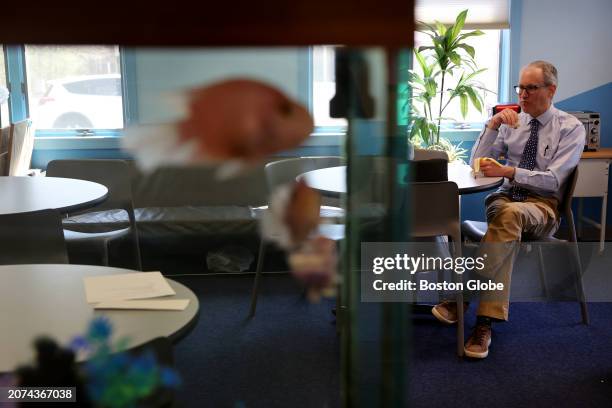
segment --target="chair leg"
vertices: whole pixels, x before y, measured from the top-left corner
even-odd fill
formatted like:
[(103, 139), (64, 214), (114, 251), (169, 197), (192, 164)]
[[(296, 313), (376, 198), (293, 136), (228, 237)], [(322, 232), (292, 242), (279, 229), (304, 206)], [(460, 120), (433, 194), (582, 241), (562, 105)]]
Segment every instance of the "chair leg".
[[(459, 291), (456, 296), (457, 314), (457, 353), (458, 357), (464, 357), (464, 341), (465, 343), (464, 334), (464, 301), (463, 292)], [(461, 236), (459, 232), (454, 236), (450, 236), (453, 244), (453, 256), (456, 258), (461, 257), (462, 253), (461, 244)], [(454, 278), (453, 280), (457, 283), (463, 283), (463, 275), (451, 272)]]
[(463, 296), (462, 292), (458, 292), (456, 302), (457, 306), (457, 317), (458, 315), (457, 324), (457, 353), (458, 357), (463, 357), (464, 353), (464, 319)]
[(141, 271), (143, 270), (142, 265), (141, 251), (140, 250), (139, 241), (137, 233), (134, 231), (132, 232), (133, 246), (133, 252), (136, 262), (135, 262), (137, 269), (137, 270)]
[(258, 254), (256, 270), (252, 291), (251, 303), (249, 317), (254, 317), (256, 310), (258, 295), (259, 282), (263, 267), (264, 261), (266, 243), (262, 237), (260, 244)]
[[(464, 341), (465, 343), (464, 334), (464, 301), (463, 292), (459, 291), (456, 298), (457, 312), (457, 353), (458, 357), (463, 357), (464, 353)], [(463, 281), (462, 276), (456, 273), (451, 272), (455, 277), (455, 282), (460, 283)]]
[(589, 319), (588, 312), (584, 290), (582, 276), (582, 267), (577, 242), (577, 236), (575, 227), (573, 214), (570, 206), (566, 213), (566, 220), (570, 230), (570, 242), (572, 242), (572, 247), (573, 257), (576, 264), (576, 284), (577, 296), (579, 297), (582, 320), (582, 324), (589, 325)]
[(578, 250), (577, 243), (574, 242), (572, 246), (573, 257), (576, 265), (576, 290), (580, 305), (582, 321), (583, 324), (588, 325), (589, 323), (589, 319), (588, 310), (586, 302), (582, 277), (582, 268)]
[[(441, 269), (437, 271), (437, 283), (444, 282), (445, 277), (445, 273), (444, 269)], [(438, 293), (438, 303), (442, 302), (445, 299), (443, 290), (439, 290)], [(418, 288), (418, 284), (416, 287)], [(455, 272), (450, 272), (453, 273)]]
[(110, 243), (111, 241), (109, 240), (107, 241), (105, 241), (103, 246), (102, 263), (105, 266), (109, 266), (109, 254), (110, 250), (109, 249)]
[(544, 259), (542, 247), (542, 245), (537, 243), (538, 247), (539, 266), (539, 270), (540, 280), (541, 284), (545, 298), (548, 299), (549, 295), (548, 287), (546, 281), (546, 277)]

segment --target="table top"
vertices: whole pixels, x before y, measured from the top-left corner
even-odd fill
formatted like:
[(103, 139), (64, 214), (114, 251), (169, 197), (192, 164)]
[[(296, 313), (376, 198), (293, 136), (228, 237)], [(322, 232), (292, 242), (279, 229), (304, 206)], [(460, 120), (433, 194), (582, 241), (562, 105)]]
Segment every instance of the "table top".
[(596, 151), (589, 151), (583, 152), (583, 153), (581, 157), (583, 159), (612, 159), (612, 148), (605, 147), (601, 147), (603, 148), (600, 148)]
[(11, 214), (35, 211), (52, 208), (64, 213), (90, 207), (106, 199), (108, 192), (107, 187), (98, 183), (82, 180), (66, 178), (46, 177), (30, 177), (6, 176), (0, 178), (0, 214)]
[[(331, 196), (336, 196), (346, 193), (346, 166), (338, 166), (310, 171), (305, 173), (300, 176), (306, 181), (309, 186), (319, 191), (324, 195)], [(471, 167), (465, 164), (449, 163), (448, 168), (448, 180), (454, 182), (458, 185), (459, 194), (469, 194), (489, 190), (500, 186), (503, 182), (503, 177), (482, 177), (476, 178), (473, 176)]]
[(131, 270), (99, 266), (66, 264), (62, 265), (39, 265), (0, 265), (0, 373), (14, 370), (19, 364), (28, 363), (34, 354), (32, 342), (38, 335), (47, 335), (64, 345), (68, 344), (74, 336), (85, 333), (88, 324), (94, 316), (105, 316), (109, 318), (113, 327), (113, 342), (122, 337), (126, 336), (130, 339), (128, 347), (135, 347), (158, 337), (168, 337), (174, 342), (184, 335), (194, 324), (199, 308), (198, 299), (191, 290), (181, 284), (168, 279), (170, 285), (177, 294), (166, 298), (190, 299), (189, 307), (182, 311), (134, 310), (95, 310), (86, 301), (83, 280), (83, 276), (89, 276), (136, 272)]

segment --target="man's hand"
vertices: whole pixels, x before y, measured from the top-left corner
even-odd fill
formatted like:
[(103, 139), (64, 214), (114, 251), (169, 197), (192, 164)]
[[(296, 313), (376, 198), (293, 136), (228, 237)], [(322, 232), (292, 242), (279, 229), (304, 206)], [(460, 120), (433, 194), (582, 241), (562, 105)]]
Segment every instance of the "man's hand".
[(508, 166), (499, 166), (495, 164), (490, 162), (485, 161), (480, 163), (480, 170), (484, 176), (489, 177), (505, 177), (511, 180), (514, 178), (515, 168)]
[(493, 116), (488, 122), (487, 127), (494, 130), (498, 130), (501, 125), (504, 124), (514, 128), (518, 127), (519, 122), (519, 118), (518, 113), (511, 109), (504, 109)]

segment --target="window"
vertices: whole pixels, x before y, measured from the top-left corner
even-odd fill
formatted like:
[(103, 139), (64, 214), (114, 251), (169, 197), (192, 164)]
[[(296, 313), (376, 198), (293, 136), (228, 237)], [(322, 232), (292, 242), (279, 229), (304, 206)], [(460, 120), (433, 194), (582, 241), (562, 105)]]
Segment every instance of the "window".
[(25, 58), (28, 92), (28, 104), (30, 116), (38, 129), (120, 129), (124, 126), (119, 46), (25, 46)]
[[(457, 127), (467, 127), (469, 123), (480, 123), (486, 121), (490, 113), (492, 108), (498, 101), (498, 90), (500, 66), (499, 67), (500, 55), (500, 48), (501, 30), (482, 30), (485, 34), (480, 36), (470, 37), (468, 43), (475, 48), (475, 59), (476, 65), (480, 68), (487, 68), (484, 72), (475, 77), (483, 86), (492, 92), (481, 92), (485, 102), (484, 108), (482, 112), (478, 112), (474, 107), (470, 105), (468, 110), (468, 114), (464, 120), (461, 114), (458, 99), (444, 110), (443, 117), (454, 118), (457, 122), (450, 120), (443, 121), (449, 125), (452, 123)], [(415, 49), (424, 46), (432, 45), (431, 38), (426, 34), (419, 32), (415, 32)], [(432, 108), (439, 108), (440, 100), (438, 97), (432, 104)], [(419, 65), (415, 62), (413, 69), (421, 74)], [(454, 87), (455, 83), (447, 83), (444, 88)]]
[(312, 111), (316, 127), (346, 127), (347, 123), (345, 119), (339, 118), (331, 118), (329, 112), (329, 102), (335, 93), (335, 54), (333, 46), (317, 46), (312, 48)]
[[(478, 67), (488, 69), (477, 77), (484, 87), (492, 92), (482, 92), (485, 102), (482, 113), (478, 111), (471, 105), (464, 120), (460, 113), (459, 102), (449, 105), (443, 116), (455, 118), (457, 122), (448, 120), (444, 121), (451, 127), (468, 127), (472, 124), (485, 122), (492, 108), (498, 101), (498, 95), (500, 67), (500, 52), (501, 30), (500, 29), (482, 30), (485, 35), (470, 38), (469, 44), (475, 48), (476, 53), (475, 60)], [(316, 127), (346, 127), (346, 120), (329, 118), (329, 102), (335, 93), (334, 46), (318, 46), (313, 48), (312, 55), (312, 109)], [(415, 49), (422, 46), (431, 44), (431, 39), (426, 34), (415, 32)], [(431, 105), (438, 108), (439, 99)], [(414, 68), (418, 69), (417, 63)]]

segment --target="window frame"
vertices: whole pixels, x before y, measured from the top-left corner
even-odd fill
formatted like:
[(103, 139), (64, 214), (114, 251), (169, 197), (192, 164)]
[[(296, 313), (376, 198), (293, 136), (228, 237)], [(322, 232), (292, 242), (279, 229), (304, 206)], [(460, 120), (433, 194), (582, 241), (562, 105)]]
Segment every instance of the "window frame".
[[(36, 129), (35, 139), (50, 138), (92, 139), (97, 140), (101, 138), (117, 138), (121, 137), (123, 129), (136, 121), (138, 116), (137, 96), (135, 82), (130, 79), (135, 78), (136, 69), (134, 52), (119, 45), (119, 62), (121, 78), (121, 91), (123, 110), (123, 121), (124, 127), (120, 129)], [(11, 94), (9, 101), (9, 121), (12, 123), (29, 118), (29, 107), (27, 91), (28, 87), (26, 69), (25, 44), (18, 45), (3, 45), (4, 49), (7, 79), (7, 85)]]
[[(14, 122), (28, 118), (27, 87), (27, 80), (25, 66), (25, 45), (3, 45), (5, 57), (7, 84), (11, 93), (9, 101), (9, 121)], [(97, 129), (84, 135), (82, 131), (67, 129), (47, 130), (36, 130), (36, 137), (39, 142), (46, 138), (45, 143), (37, 143), (36, 148), (47, 146), (51, 149), (53, 139), (72, 139), (76, 148), (99, 148), (111, 148), (119, 145), (118, 140), (122, 134), (122, 129)], [(134, 49), (119, 46), (122, 88), (124, 127), (137, 123), (139, 115), (136, 76), (136, 57)], [(299, 99), (313, 112), (313, 74), (314, 68), (313, 47), (300, 51), (298, 76), (299, 86)], [(510, 29), (502, 29), (500, 37), (500, 68), (498, 90), (500, 100), (508, 100), (510, 96), (509, 91), (509, 82), (513, 74), (510, 57), (511, 53), (511, 42), (515, 36)], [(303, 146), (336, 146), (341, 145), (347, 130), (345, 126), (315, 126), (312, 135)], [(475, 141), (485, 122), (472, 124), (476, 126), (469, 129), (442, 129), (443, 134), (451, 141)], [(116, 138), (114, 141), (101, 142), (106, 138)], [(67, 146), (71, 143), (66, 140), (61, 145)]]
[[(510, 64), (511, 42), (510, 29), (500, 29), (499, 54), (499, 77), (497, 90), (498, 94), (498, 100), (503, 101), (508, 101), (511, 95), (509, 95)], [(472, 141), (476, 140), (484, 127), (485, 121), (481, 122), (470, 122), (471, 127), (466, 129), (447, 128), (443, 127), (441, 130), (442, 134), (450, 141), (455, 142)], [(328, 145), (331, 137), (338, 141), (346, 135), (346, 126), (315, 126), (315, 129), (312, 136), (310, 145)], [(314, 71), (313, 47), (309, 47), (308, 53), (309, 73), (309, 92), (308, 107), (310, 112), (313, 112), (313, 90), (314, 84), (312, 72)]]

